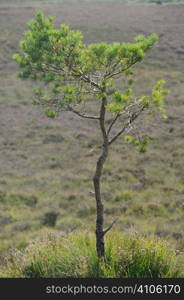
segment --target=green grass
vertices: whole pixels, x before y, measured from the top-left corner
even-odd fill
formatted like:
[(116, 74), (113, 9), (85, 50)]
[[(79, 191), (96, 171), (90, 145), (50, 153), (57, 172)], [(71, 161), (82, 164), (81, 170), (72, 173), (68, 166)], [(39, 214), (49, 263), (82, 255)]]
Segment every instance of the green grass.
[(126, 236), (120, 232), (114, 231), (106, 237), (106, 256), (105, 261), (99, 260), (96, 255), (94, 235), (83, 232), (77, 233), (77, 232), (67, 235), (51, 234), (41, 240), (36, 240), (32, 243), (23, 251), (13, 251), (11, 255), (7, 257), (6, 268), (0, 274), (0, 276), (11, 277), (24, 277), (29, 278), (52, 277), (57, 277), (64, 278), (68, 277), (79, 278), (84, 277), (97, 278), (102, 277), (121, 278), (125, 277), (132, 278), (142, 278), (146, 277), (153, 278), (176, 277), (182, 276), (182, 272), (177, 263), (177, 257), (175, 251), (170, 249), (166, 243), (157, 239), (145, 239), (137, 235)]

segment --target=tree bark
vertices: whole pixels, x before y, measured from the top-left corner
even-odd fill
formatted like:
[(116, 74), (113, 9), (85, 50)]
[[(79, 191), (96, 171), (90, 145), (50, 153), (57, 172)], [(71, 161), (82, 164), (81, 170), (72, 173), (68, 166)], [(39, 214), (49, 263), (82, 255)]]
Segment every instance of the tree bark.
[[(93, 180), (95, 193), (96, 203), (96, 247), (97, 253), (99, 258), (104, 257), (105, 257), (104, 233), (104, 207), (103, 202), (101, 196), (101, 177), (104, 163), (105, 163), (108, 153), (108, 138), (105, 126), (105, 119), (106, 107), (107, 101), (106, 96), (103, 96), (100, 111), (100, 116), (99, 120), (100, 128), (102, 133), (103, 141), (102, 150), (96, 165), (96, 169), (95, 174)], [(103, 92), (105, 92), (105, 88), (104, 87)]]
[(108, 154), (108, 147), (107, 145), (103, 145), (102, 151), (100, 156), (97, 162), (96, 169), (96, 171), (93, 179), (95, 192), (96, 204), (96, 245), (97, 253), (99, 258), (104, 257), (105, 257), (105, 253), (104, 236), (104, 207), (103, 202), (101, 196), (101, 176), (103, 168), (103, 166)]

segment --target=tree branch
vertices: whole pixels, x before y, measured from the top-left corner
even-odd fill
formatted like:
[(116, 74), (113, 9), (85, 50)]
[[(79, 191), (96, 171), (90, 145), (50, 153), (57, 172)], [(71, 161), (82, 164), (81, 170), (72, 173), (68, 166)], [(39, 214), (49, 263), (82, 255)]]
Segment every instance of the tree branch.
[(60, 74), (60, 72), (62, 72), (66, 74), (69, 74), (74, 77), (79, 77), (80, 79), (81, 80), (87, 83), (101, 91), (102, 89), (100, 85), (89, 77), (90, 76), (85, 75), (82, 71), (75, 69), (75, 67), (70, 65), (67, 65), (68, 71), (61, 67), (59, 67), (52, 65), (47, 64), (43, 65), (44, 69), (41, 71), (51, 71), (57, 73), (55, 74)]
[[(119, 64), (119, 60), (115, 62), (111, 67), (111, 71), (105, 73), (104, 78), (106, 78), (112, 73), (115, 71)], [(107, 63), (106, 68), (109, 67), (110, 67)]]
[(108, 73), (105, 77), (106, 78), (111, 78), (122, 73), (126, 71), (138, 62), (138, 60), (135, 60), (135, 61), (129, 64), (125, 69), (116, 71), (117, 72), (112, 73)]
[(124, 131), (125, 133), (125, 131), (129, 126), (130, 128), (131, 123), (135, 121), (142, 112), (143, 111), (145, 107), (143, 105), (140, 110), (138, 112), (132, 113), (129, 120), (119, 132), (109, 141), (108, 145), (111, 145)]
[(57, 112), (68, 112), (66, 111), (72, 112), (80, 117), (88, 119), (99, 120), (100, 118), (101, 117), (90, 115), (88, 115), (80, 112), (76, 110), (70, 106), (67, 106), (66, 109), (58, 109), (57, 106), (58, 99), (54, 99), (51, 101), (47, 102), (43, 100), (39, 97), (37, 97), (37, 99), (40, 105), (43, 106), (47, 107), (48, 109), (48, 107), (56, 109)]
[(92, 86), (98, 89), (98, 90), (102, 90), (102, 87), (97, 83), (91, 79), (91, 78), (80, 71), (79, 71), (72, 67), (71, 70), (76, 74), (71, 74), (75, 77), (78, 77), (83, 81), (88, 83), (92, 85), (90, 86)]
[(79, 112), (79, 111), (76, 110), (71, 107), (69, 107), (69, 111), (70, 111), (79, 116), (83, 118), (92, 119), (99, 120), (100, 118), (101, 117), (95, 116), (87, 115)]
[(103, 236), (104, 235), (110, 230), (111, 230), (111, 229), (113, 226), (118, 220), (118, 218), (117, 218), (109, 225), (111, 226), (107, 227), (103, 232)]
[(119, 112), (112, 121), (107, 131), (107, 135), (109, 135), (111, 130), (113, 126), (116, 122), (118, 118), (119, 118), (121, 114)]

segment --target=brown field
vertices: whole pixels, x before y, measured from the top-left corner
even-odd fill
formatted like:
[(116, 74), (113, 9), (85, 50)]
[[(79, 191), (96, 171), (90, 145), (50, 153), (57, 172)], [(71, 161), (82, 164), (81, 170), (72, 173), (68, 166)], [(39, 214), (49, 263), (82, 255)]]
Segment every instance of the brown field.
[[(123, 143), (123, 138), (112, 148), (111, 154), (104, 170), (103, 191), (105, 202), (107, 223), (111, 221), (115, 215), (120, 217), (116, 227), (125, 232), (134, 231), (148, 235), (156, 235), (168, 240), (182, 252), (184, 251), (184, 229), (183, 224), (184, 202), (184, 170), (183, 166), (184, 154), (184, 125), (183, 121), (184, 109), (184, 79), (183, 75), (184, 65), (184, 5), (146, 5), (100, 4), (75, 4), (51, 5), (40, 7), (45, 13), (54, 16), (57, 24), (64, 23), (69, 24), (72, 28), (82, 30), (86, 43), (97, 42), (132, 41), (137, 34), (143, 34), (147, 35), (154, 32), (160, 35), (159, 43), (149, 54), (143, 63), (136, 68), (135, 90), (138, 94), (148, 93), (157, 79), (164, 78), (172, 92), (167, 99), (167, 108), (168, 118), (165, 122), (157, 118), (142, 119), (148, 134), (154, 138), (146, 154), (138, 154)], [(22, 248), (33, 238), (49, 230), (69, 232), (76, 229), (84, 229), (94, 230), (95, 206), (94, 200), (90, 193), (95, 162), (99, 151), (99, 142), (96, 124), (92, 121), (83, 121), (67, 113), (54, 120), (47, 119), (39, 108), (33, 106), (30, 102), (32, 95), (32, 83), (16, 79), (18, 68), (11, 58), (12, 54), (18, 50), (18, 43), (27, 27), (26, 23), (32, 18), (39, 6), (25, 5), (0, 5), (0, 108), (1, 112), (0, 123), (0, 239), (0, 252), (3, 256), (9, 248), (14, 246)], [(56, 224), (51, 227), (43, 221), (48, 212), (56, 213), (57, 217)]]

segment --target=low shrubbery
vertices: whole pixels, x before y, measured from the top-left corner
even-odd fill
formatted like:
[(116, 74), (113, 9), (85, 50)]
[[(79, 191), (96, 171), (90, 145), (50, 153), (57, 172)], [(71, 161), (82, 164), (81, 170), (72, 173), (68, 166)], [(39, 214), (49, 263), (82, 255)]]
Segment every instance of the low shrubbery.
[(114, 278), (123, 277), (137, 277), (135, 278), (150, 277), (156, 278), (163, 277), (182, 277), (182, 272), (177, 265), (176, 255), (174, 251), (169, 248), (164, 242), (156, 239), (152, 240), (147, 240), (136, 235), (130, 237), (124, 235), (120, 232), (113, 231), (106, 238), (106, 261), (98, 261), (95, 248), (95, 240), (93, 234), (81, 233), (73, 233), (66, 235), (51, 234), (46, 238), (32, 242), (24, 251), (16, 251), (7, 258), (7, 264), (4, 272), (1, 273), (1, 277), (37, 277), (58, 277), (62, 278), (67, 277), (110, 277)]
[(56, 211), (53, 210), (46, 212), (42, 218), (42, 224), (46, 226), (53, 227), (57, 224), (56, 223), (59, 213)]
[(36, 206), (36, 204), (38, 203), (38, 199), (35, 195), (31, 195), (13, 194), (9, 194), (5, 192), (1, 192), (0, 190), (0, 202), (1, 204), (18, 205), (26, 205), (32, 207)]

